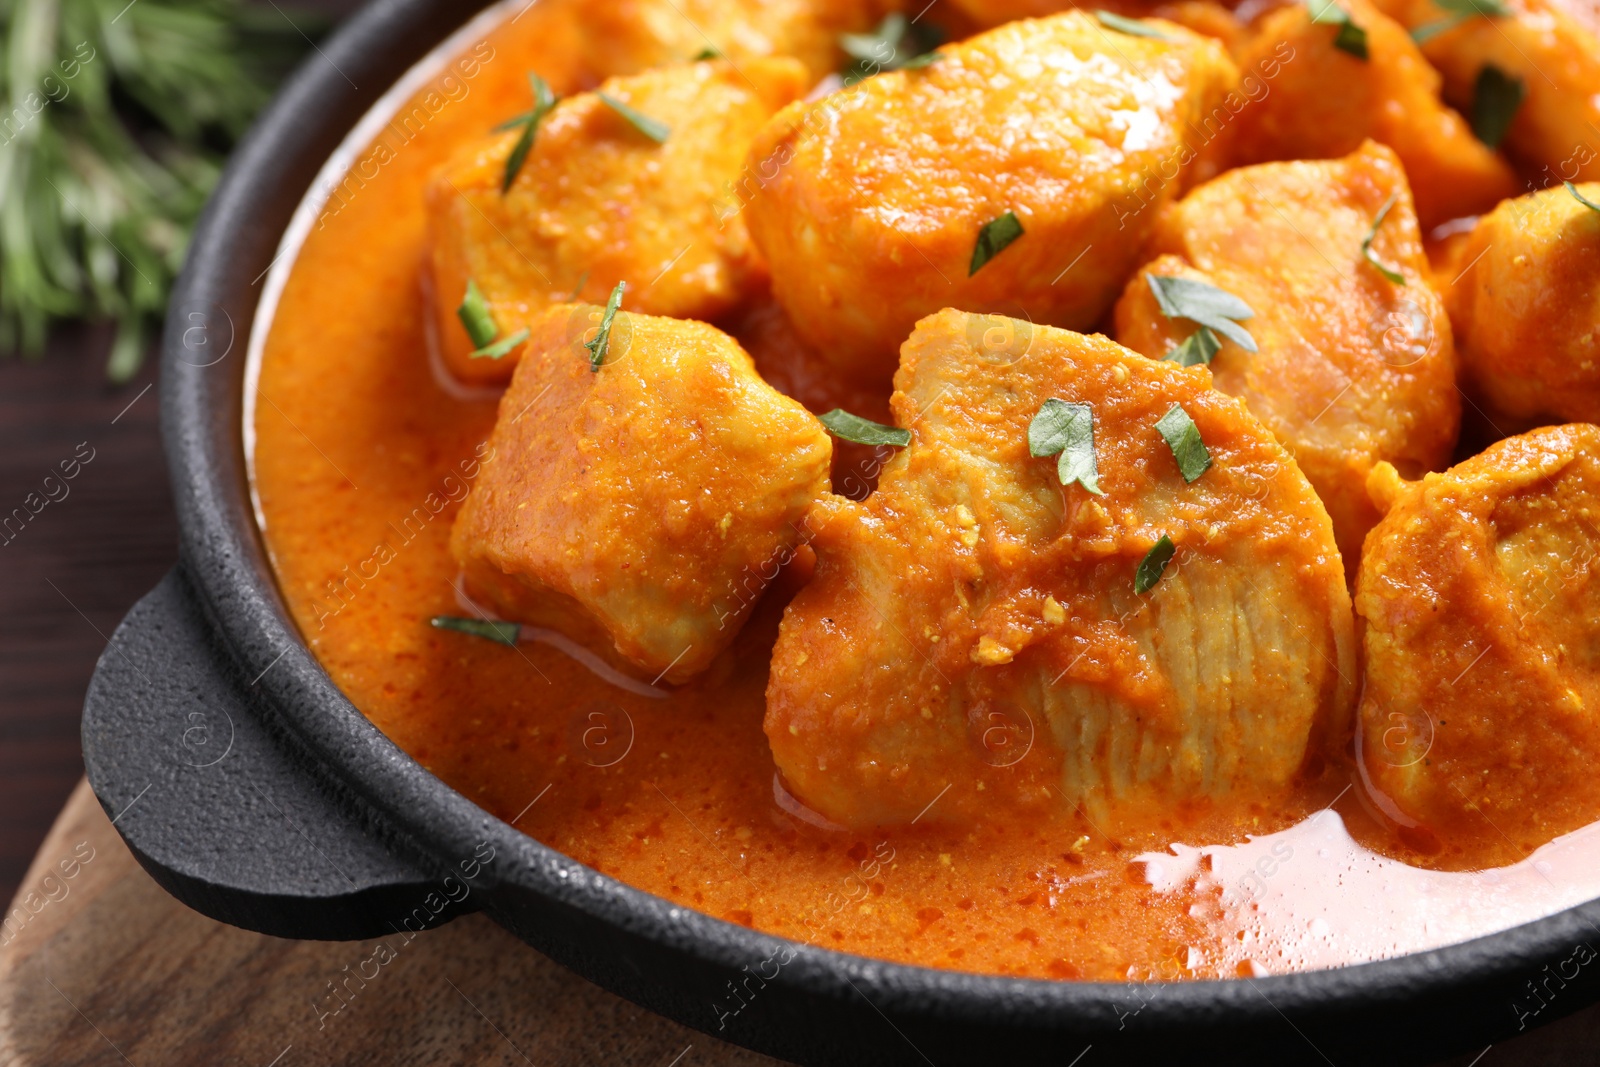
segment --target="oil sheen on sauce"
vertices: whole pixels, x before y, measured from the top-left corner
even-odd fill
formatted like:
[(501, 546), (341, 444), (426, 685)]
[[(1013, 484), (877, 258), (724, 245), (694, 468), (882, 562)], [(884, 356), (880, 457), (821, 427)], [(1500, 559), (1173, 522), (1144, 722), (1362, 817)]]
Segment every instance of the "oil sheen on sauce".
[(761, 728), (768, 653), (792, 582), (778, 575), (736, 645), (701, 679), (665, 695), (607, 683), (556, 640), (506, 647), (430, 628), (431, 615), (460, 613), (446, 538), (457, 508), (477, 477), (495, 415), (494, 394), (449, 387), (430, 364), (423, 272), (426, 235), (421, 195), (428, 176), (455, 147), (527, 108), (527, 70), (538, 70), (561, 93), (584, 88), (558, 11), (537, 4), (485, 33), (461, 35), (423, 62), (421, 89), (395, 108), (344, 173), (317, 185), (305, 210), (316, 213), (298, 253), (282, 260), (268, 290), (282, 284), (260, 355), (246, 435), (259, 514), (281, 589), (303, 636), (339, 686), (384, 733), (453, 788), (529, 835), (618, 880), (732, 922), (852, 953), (945, 968), (1060, 979), (1187, 978), (1258, 974), (1347, 964), (1449, 943), (1512, 926), (1600, 894), (1600, 833), (1594, 826), (1553, 842), (1510, 869), (1472, 873), (1427, 871), (1370, 851), (1363, 842), (1400, 854), (1354, 794), (1348, 768), (1330, 768), (1289, 804), (1265, 809), (1175, 811), (1155, 825), (1101, 827), (1077, 815), (1025, 825), (998, 818), (960, 833), (916, 827), (868, 834), (831, 830), (781, 791)]

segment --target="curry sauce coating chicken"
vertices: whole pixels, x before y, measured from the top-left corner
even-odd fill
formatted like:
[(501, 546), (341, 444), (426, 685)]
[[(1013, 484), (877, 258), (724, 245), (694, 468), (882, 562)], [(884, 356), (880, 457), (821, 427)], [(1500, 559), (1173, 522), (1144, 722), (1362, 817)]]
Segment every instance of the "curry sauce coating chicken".
[[(1144, 819), (1186, 804), (1270, 796), (1293, 780), (1310, 756), (1347, 737), (1356, 675), (1352, 612), (1328, 516), (1293, 461), (1239, 401), (1212, 390), (1208, 371), (1146, 360), (1104, 338), (947, 309), (923, 320), (903, 348), (892, 409), (913, 440), (886, 465), (876, 493), (860, 503), (829, 496), (813, 516), (816, 574), (786, 610), (773, 655), (764, 726), (777, 764), (795, 795), (829, 819), (853, 827), (927, 822), (963, 826), (1023, 812), (1082, 806), (1094, 817)], [(1052, 399), (1090, 406), (1100, 495), (1060, 481), (1056, 459), (1030, 455), (1030, 421)], [(1187, 413), (1209, 453), (1210, 467), (1189, 484), (1156, 425), (1177, 406)], [(1141, 596), (1135, 571), (1164, 536), (1176, 549), (1159, 582)]]
[(1538, 187), (1564, 180), (1600, 180), (1600, 36), (1593, 23), (1552, 0), (1503, 0), (1508, 16), (1457, 19), (1430, 0), (1377, 0), (1378, 4), (1410, 31), (1431, 30), (1438, 25), (1453, 26), (1426, 38), (1422, 53), (1443, 74), (1445, 99), (1470, 116), (1480, 96), (1480, 80), (1488, 67), (1519, 83), (1525, 96), (1513, 106), (1508, 93), (1490, 94), (1515, 108), (1503, 146), (1532, 171), (1539, 171)]
[[(1560, 186), (1503, 203), (1480, 221), (1453, 254), (1451, 274), (1458, 274), (1445, 297), (1456, 330), (1466, 386), (1496, 426), (1517, 430), (1542, 421), (1600, 421), (1600, 213)], [(1576, 187), (1590, 203), (1600, 203), (1600, 182)]]
[(1295, 4), (1267, 15), (1237, 54), (1241, 67), (1252, 68), (1289, 46), (1294, 57), (1263, 96), (1240, 114), (1233, 148), (1237, 163), (1341, 157), (1357, 150), (1368, 137), (1391, 147), (1402, 161), (1424, 231), (1458, 217), (1477, 214), (1518, 191), (1515, 174), (1503, 158), (1476, 138), (1465, 118), (1440, 101), (1441, 79), (1404, 28), (1365, 0), (1341, 0), (1341, 8), (1365, 34), (1365, 59), (1339, 46), (1341, 26), (1315, 23), (1308, 9)]
[[(483, 292), (500, 337), (510, 337), (548, 305), (582, 298), (601, 302), (620, 280), (629, 285), (629, 306), (647, 314), (714, 319), (764, 280), (743, 222), (726, 204), (727, 188), (740, 171), (751, 138), (770, 116), (805, 90), (807, 72), (793, 59), (760, 59), (739, 63), (699, 62), (608, 81), (598, 91), (562, 99), (538, 126), (534, 142), (508, 191), (501, 188), (520, 130), (508, 130), (467, 147), (432, 180), (427, 194), (438, 331), (448, 369), (467, 382), (508, 381), (520, 348), (501, 358), (471, 357), (476, 347), (456, 313), (471, 280)], [(603, 99), (601, 93), (670, 128), (659, 145)]]
[[(1153, 23), (1164, 37), (1118, 36), (1116, 49), (1106, 48), (1104, 29), (1088, 14), (1075, 13), (1007, 25), (940, 50), (940, 58), (923, 68), (881, 74), (814, 102), (794, 104), (771, 120), (752, 147), (745, 216), (772, 273), (774, 293), (807, 341), (855, 378), (886, 383), (894, 371), (898, 346), (919, 318), (950, 304), (1084, 329), (1108, 309), (1160, 205), (1180, 193), (1196, 153), (1190, 121), (1204, 117), (1237, 82), (1238, 72), (1220, 44), (1168, 23)], [(978, 252), (985, 234), (992, 256)]]
[[(1150, 276), (1184, 277), (1212, 285), (1243, 300), (1254, 316), (1240, 322), (1260, 350), (1251, 353), (1225, 336), (1210, 366), (1218, 389), (1243, 399), (1253, 413), (1288, 447), (1328, 508), (1348, 571), (1353, 577), (1364, 537), (1379, 516), (1366, 494), (1366, 477), (1378, 462), (1389, 461), (1411, 477), (1447, 465), (1461, 422), (1453, 335), (1441, 298), (1433, 288), (1403, 172), (1392, 150), (1371, 142), (1341, 160), (1265, 164), (1234, 170), (1197, 189), (1162, 217), (1151, 248), (1163, 254), (1133, 278), (1115, 312), (1117, 340), (1154, 359), (1163, 359), (1197, 329), (1193, 321), (1164, 315), (1150, 287)], [(1363, 257), (1362, 245), (1387, 203), (1391, 205), (1370, 245), (1376, 264)], [(1404, 283), (1388, 280), (1383, 269), (1400, 273)]]
[(464, 571), (468, 591), (507, 619), (555, 628), (652, 676), (679, 683), (701, 671), (733, 640), (764, 582), (804, 539), (805, 513), (828, 486), (831, 441), (813, 415), (760, 380), (748, 355), (731, 338), (707, 324), (621, 312), (615, 316), (601, 367), (591, 371), (591, 350), (603, 310), (591, 304), (550, 307), (539, 320), (500, 408), (487, 461), (452, 530), (451, 552)]
[(650, 68), (690, 61), (710, 50), (742, 66), (748, 60), (773, 56), (792, 56), (805, 63), (813, 82), (839, 68), (844, 56), (837, 43), (840, 33), (869, 31), (888, 11), (904, 6), (894, 0), (610, 0), (600, 4), (590, 0), (541, 0), (541, 6), (557, 5), (572, 10), (581, 33), (580, 51), (586, 67), (599, 77), (633, 74)]
[(1359, 576), (1356, 607), (1364, 623), (1366, 681), (1360, 709), (1362, 766), (1382, 808), (1403, 827), (1402, 836), (1418, 848), (1443, 850), (1443, 861), (1492, 866), (1521, 859), (1534, 848), (1600, 817), (1600, 716), (1600, 644), (1594, 624), (1600, 609), (1600, 430), (1588, 423), (1545, 428), (1504, 440), (1445, 472), (1404, 484), (1387, 468), (1374, 474), (1374, 492), (1389, 508), (1372, 534)]

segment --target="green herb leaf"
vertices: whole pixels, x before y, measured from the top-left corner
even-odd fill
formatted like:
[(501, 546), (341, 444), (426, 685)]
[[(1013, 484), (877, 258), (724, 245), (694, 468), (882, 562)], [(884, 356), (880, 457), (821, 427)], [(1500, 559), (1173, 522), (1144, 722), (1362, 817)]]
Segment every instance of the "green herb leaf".
[(1136, 569), (1134, 588), (1136, 595), (1143, 595), (1153, 588), (1160, 581), (1166, 567), (1175, 554), (1175, 546), (1168, 535), (1163, 535), (1160, 539), (1148, 552)]
[(1206, 327), (1200, 327), (1186, 339), (1174, 348), (1163, 358), (1184, 367), (1209, 364), (1220, 350), (1221, 343), (1214, 332)]
[(509, 190), (522, 167), (534, 143), (538, 126), (543, 119), (555, 106), (558, 99), (549, 86), (538, 74), (530, 72), (529, 79), (534, 98), (534, 108), (523, 117), (522, 132), (507, 159), (503, 176), (501, 190), (503, 195)]
[(1444, 10), (1469, 17), (1510, 17), (1514, 11), (1502, 0), (1435, 0), (1436, 5)]
[(911, 443), (912, 435), (909, 430), (884, 425), (836, 408), (818, 417), (830, 434), (842, 440), (870, 446), (882, 446), (905, 447)]
[(1105, 495), (1099, 484), (1093, 436), (1093, 415), (1090, 405), (1052, 398), (1046, 400), (1030, 423), (1028, 434), (1030, 455), (1042, 458), (1059, 454), (1058, 475), (1064, 487), (1076, 482), (1092, 494)]
[(1021, 222), (1011, 210), (987, 223), (980, 229), (969, 266), (969, 277), (973, 275), (1024, 233)]
[(1233, 341), (1248, 352), (1258, 352), (1258, 347), (1252, 336), (1233, 320), (1247, 320), (1254, 316), (1253, 310), (1240, 298), (1214, 286), (1188, 278), (1147, 274), (1147, 280), (1161, 310), (1168, 318), (1182, 318), (1209, 328)]
[(637, 110), (603, 92), (596, 93), (602, 101), (625, 119), (639, 132), (657, 144), (664, 144), (672, 132), (668, 125)]
[(1563, 183), (1570, 195), (1580, 203), (1592, 210), (1600, 213), (1600, 204), (1586, 198), (1570, 180)]
[(1396, 202), (1399, 193), (1395, 193), (1390, 196), (1378, 213), (1361, 245), (1362, 254), (1366, 261), (1376, 269), (1389, 281), (1401, 285), (1407, 284), (1404, 275), (1382, 263), (1372, 250), (1372, 245), (1384, 221)]
[(718, 49), (712, 46), (707, 46), (695, 55), (692, 60), (694, 62), (713, 60), (724, 58), (723, 53)]
[(1415, 43), (1422, 44), (1440, 34), (1453, 29), (1477, 17), (1496, 18), (1510, 16), (1514, 12), (1501, 0), (1435, 0), (1436, 5), (1442, 9), (1453, 13), (1450, 17), (1418, 27), (1410, 33)]
[(1364, 61), (1369, 60), (1369, 54), (1366, 31), (1355, 23), (1348, 11), (1332, 0), (1326, 0), (1318, 9), (1316, 0), (1312, 0), (1313, 11), (1311, 19), (1313, 23), (1335, 25), (1339, 27), (1334, 43), (1335, 47)]
[(1128, 18), (1105, 10), (1095, 10), (1094, 14), (1099, 23), (1106, 28), (1128, 35), (1166, 41), (1172, 39), (1159, 30), (1137, 19)]
[(469, 354), (469, 358), (483, 358), (500, 359), (530, 338), (531, 332), (528, 328), (524, 328), (497, 342), (477, 349)]
[(884, 69), (894, 69), (889, 64), (893, 62), (898, 46), (906, 34), (909, 25), (904, 15), (899, 13), (892, 13), (885, 18), (872, 33), (841, 33), (838, 38), (839, 47), (852, 58), (863, 63), (874, 63)]
[(937, 28), (930, 25), (909, 22), (903, 14), (893, 12), (885, 18), (874, 31), (867, 33), (848, 33), (839, 35), (838, 42), (841, 49), (854, 61), (844, 73), (847, 85), (885, 70), (916, 69), (930, 65), (942, 56), (934, 50), (942, 41), (943, 35)]
[(1480, 141), (1491, 148), (1498, 148), (1505, 138), (1526, 94), (1526, 87), (1522, 79), (1507, 73), (1492, 64), (1485, 64), (1476, 80), (1471, 115), (1472, 129)]
[(443, 616), (433, 616), (430, 621), (431, 625), (436, 628), (455, 631), (514, 647), (518, 642), (521, 627), (518, 623)]
[(458, 316), (474, 345), (479, 348), (490, 345), (498, 335), (499, 329), (492, 316), (486, 300), (484, 296), (474, 280), (468, 279), (465, 294), (457, 312)]
[(614, 319), (619, 308), (626, 286), (626, 281), (619, 281), (610, 296), (604, 310), (599, 328), (594, 339), (583, 344), (589, 350), (591, 371), (597, 373), (603, 364), (609, 351), (610, 336)]
[(1175, 404), (1156, 424), (1156, 428), (1170, 448), (1186, 483), (1194, 483), (1211, 465), (1211, 457), (1198, 429), (1192, 419), (1181, 405)]

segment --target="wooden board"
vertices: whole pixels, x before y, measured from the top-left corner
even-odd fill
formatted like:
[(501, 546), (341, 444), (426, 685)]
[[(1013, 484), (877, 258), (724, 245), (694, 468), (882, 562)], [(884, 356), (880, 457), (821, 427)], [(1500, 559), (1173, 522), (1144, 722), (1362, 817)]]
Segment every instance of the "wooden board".
[(137, 866), (84, 782), (80, 782), (23, 881), (17, 903), (29, 917), (0, 935), (0, 1029), (0, 1063), (8, 1067), (223, 1065), (227, 1067), (303, 1067), (340, 1064), (426, 1065), (617, 1064), (626, 1067), (771, 1067), (778, 1062), (725, 1044), (634, 1007), (567, 972), (481, 916), (470, 916), (407, 940), (400, 936), (363, 943), (296, 942), (238, 930), (202, 917), (170, 898)]
[[(414, 937), (351, 943), (297, 942), (241, 931), (206, 919), (168, 897), (135, 863), (84, 782), (80, 782), (29, 871), (0, 938), (0, 1065), (7, 1067), (184, 1067), (310, 1067), (314, 1065), (617, 1065), (628, 1067), (779, 1067), (777, 1061), (738, 1049), (650, 1014), (570, 974), (478, 915)], [(1600, 1008), (1594, 1008), (1451, 1063), (1450, 1067), (1600, 1064)], [(1092, 1050), (1081, 1067), (1095, 1067)]]

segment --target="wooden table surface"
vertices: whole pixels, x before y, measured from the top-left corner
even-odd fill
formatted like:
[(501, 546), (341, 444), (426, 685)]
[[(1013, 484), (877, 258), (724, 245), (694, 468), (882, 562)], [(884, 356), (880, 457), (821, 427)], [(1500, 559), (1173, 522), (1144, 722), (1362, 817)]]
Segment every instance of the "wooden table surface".
[(106, 381), (103, 368), (111, 331), (74, 325), (53, 331), (48, 352), (39, 361), (0, 358), (0, 519), (27, 505), (30, 492), (48, 500), (44, 479), (85, 448), (94, 456), (65, 487), (47, 490), (61, 499), (46, 503), (17, 533), (0, 532), (0, 899), (10, 899), (44, 836), (83, 771), (78, 738), (79, 716), (89, 677), (110, 633), (128, 610), (176, 561), (176, 528), (158, 434), (158, 408), (153, 360), (129, 386), (113, 389)]
[[(611, 1065), (637, 1067), (781, 1067), (777, 1061), (730, 1046), (639, 1009), (566, 972), (481, 916), (469, 916), (406, 941), (401, 936), (367, 942), (344, 943), (292, 941), (242, 931), (208, 920), (171, 899), (138, 867), (88, 789), (80, 784), (43, 845), (10, 911), (12, 930), (0, 932), (0, 1063), (8, 1067), (185, 1067), (311, 1067), (315, 1065)], [(1600, 1063), (1600, 1007), (1450, 1062), (1449, 1067), (1571, 1067)], [(363, 961), (381, 958), (375, 978), (345, 982)], [(1095, 1067), (1092, 1048), (1080, 1067)]]

